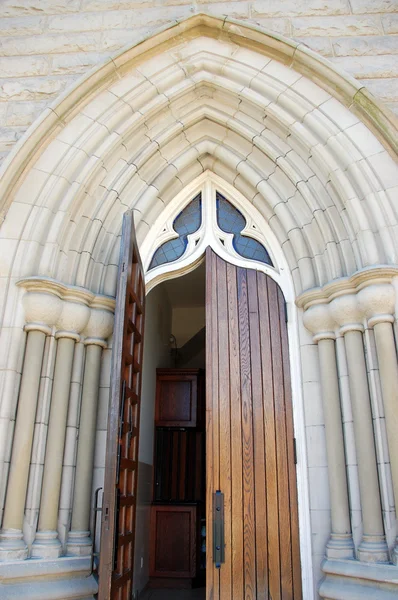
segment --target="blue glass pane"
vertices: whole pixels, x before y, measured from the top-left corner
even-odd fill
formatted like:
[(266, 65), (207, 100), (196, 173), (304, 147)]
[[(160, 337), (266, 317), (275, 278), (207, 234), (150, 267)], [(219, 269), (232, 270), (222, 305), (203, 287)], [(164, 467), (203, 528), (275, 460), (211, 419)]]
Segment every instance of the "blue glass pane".
[(201, 194), (198, 194), (190, 203), (176, 218), (173, 223), (173, 229), (179, 234), (178, 238), (163, 243), (155, 252), (150, 263), (149, 270), (163, 264), (177, 260), (183, 255), (188, 244), (187, 235), (193, 233), (199, 229), (201, 222)]
[(239, 234), (246, 225), (246, 221), (242, 214), (234, 207), (217, 191), (216, 197), (217, 209), (217, 219), (220, 229), (227, 233), (232, 233)]
[(243, 215), (218, 192), (216, 193), (217, 212), (217, 219), (219, 227), (225, 232), (234, 234), (233, 241), (233, 245), (237, 253), (245, 258), (258, 261), (272, 266), (272, 262), (268, 253), (264, 246), (255, 239), (240, 235), (246, 224), (246, 220)]

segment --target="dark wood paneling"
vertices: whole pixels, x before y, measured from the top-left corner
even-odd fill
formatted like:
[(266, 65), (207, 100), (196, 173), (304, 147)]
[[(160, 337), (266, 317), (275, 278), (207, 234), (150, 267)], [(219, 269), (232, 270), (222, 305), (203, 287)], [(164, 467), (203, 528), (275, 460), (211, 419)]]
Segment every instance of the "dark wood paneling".
[(119, 266), (112, 354), (110, 407), (109, 405), (104, 490), (101, 536), (101, 549), (99, 573), (99, 600), (130, 600), (132, 594), (136, 505), (141, 382), (143, 347), (144, 312), (145, 290), (144, 277), (135, 236), (132, 210), (128, 211), (123, 218), (122, 240)]
[[(283, 295), (277, 284), (263, 273), (236, 267), (225, 262), (208, 249), (206, 254), (207, 400), (207, 555), (207, 600), (302, 600), (296, 481), (293, 447), (293, 426), (287, 330)], [(212, 514), (213, 494), (218, 488), (225, 494), (225, 562), (219, 570), (214, 567), (212, 554), (212, 526), (209, 518)]]
[(199, 381), (204, 374), (199, 370), (179, 369), (157, 369), (157, 376), (155, 422), (156, 426), (183, 427), (195, 427), (200, 424), (198, 417), (201, 406), (198, 407), (198, 400), (201, 390), (197, 389), (203, 384)]
[(157, 428), (155, 435), (155, 472), (154, 501), (159, 502), (199, 502), (204, 501), (205, 495), (204, 470), (202, 466), (204, 462), (205, 450), (205, 439), (204, 432), (188, 429), (183, 431), (174, 429)]
[(163, 506), (153, 505), (151, 509), (151, 552), (150, 577), (193, 578), (196, 574), (196, 547), (197, 543), (196, 524), (196, 506), (170, 505)]

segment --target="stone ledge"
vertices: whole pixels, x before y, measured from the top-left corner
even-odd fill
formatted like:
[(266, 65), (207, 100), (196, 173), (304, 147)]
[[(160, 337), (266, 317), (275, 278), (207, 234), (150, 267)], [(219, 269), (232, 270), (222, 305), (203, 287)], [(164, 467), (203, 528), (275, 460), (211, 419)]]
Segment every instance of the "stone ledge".
[(94, 595), (99, 589), (95, 578), (90, 572), (91, 561), (90, 557), (63, 557), (56, 560), (49, 560), (29, 559), (25, 561), (5, 562), (0, 564), (0, 596), (2, 600), (19, 600), (23, 598), (31, 600), (94, 600)]
[(361, 600), (365, 598), (368, 600), (395, 600), (398, 596), (398, 570), (397, 566), (389, 564), (373, 564), (363, 563), (353, 560), (325, 560), (322, 566), (325, 577), (320, 585), (319, 592), (320, 597), (326, 600)]
[(57, 577), (69, 577), (73, 574), (80, 576), (89, 575), (91, 567), (91, 557), (70, 557), (66, 556), (54, 560), (28, 559), (24, 561), (0, 562), (0, 585), (6, 583), (24, 582), (26, 578)]

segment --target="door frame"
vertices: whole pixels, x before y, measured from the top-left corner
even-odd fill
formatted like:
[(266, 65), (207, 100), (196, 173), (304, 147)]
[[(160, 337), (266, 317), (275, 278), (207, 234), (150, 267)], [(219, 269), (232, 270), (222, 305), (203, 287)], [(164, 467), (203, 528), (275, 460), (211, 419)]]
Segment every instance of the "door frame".
[[(296, 305), (293, 279), (285, 257), (275, 235), (257, 208), (250, 202), (234, 187), (210, 171), (206, 171), (183, 189), (166, 207), (149, 231), (144, 240), (140, 241), (140, 253), (145, 272), (146, 294), (160, 283), (186, 274), (195, 269), (205, 258), (204, 251), (208, 245), (223, 259), (237, 266), (262, 271), (274, 279), (281, 289), (285, 298), (288, 318), (287, 325), (291, 379), (294, 433), (296, 440), (297, 461), (296, 470), (302, 586), (303, 598), (314, 600), (314, 595), (309, 492), (309, 481), (306, 446), (299, 329), (299, 310)], [(215, 244), (213, 235), (204, 235), (205, 244), (187, 258), (183, 258), (172, 264), (166, 263), (155, 278), (147, 269), (159, 238), (159, 233), (165, 222), (182, 210), (199, 191), (206, 193), (213, 185), (237, 206), (242, 208), (253, 217), (267, 238), (267, 247), (270, 251), (276, 268), (241, 257), (237, 258), (223, 250), (221, 244)]]

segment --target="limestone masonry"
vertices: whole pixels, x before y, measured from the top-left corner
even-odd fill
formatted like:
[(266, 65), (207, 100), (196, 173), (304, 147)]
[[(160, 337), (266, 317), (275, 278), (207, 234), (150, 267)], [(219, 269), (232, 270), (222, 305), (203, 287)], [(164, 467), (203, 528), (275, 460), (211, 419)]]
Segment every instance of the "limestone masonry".
[(176, 20), (200, 13), (237, 18), (258, 24), (278, 34), (301, 41), (359, 80), (376, 96), (383, 100), (394, 112), (398, 114), (398, 0), (280, 0), (187, 2), (183, 0), (0, 0), (0, 162), (6, 156), (16, 142), (46, 107), (83, 74), (102, 63), (117, 50)]

